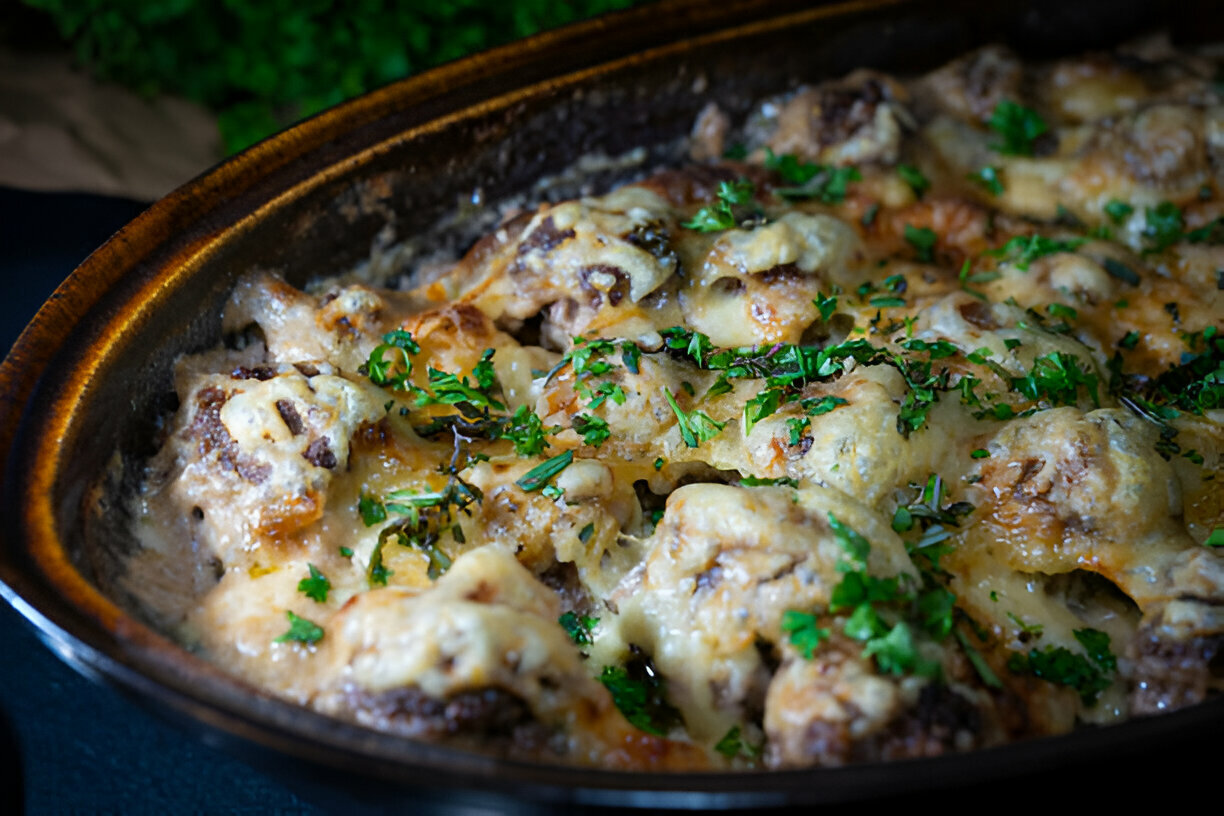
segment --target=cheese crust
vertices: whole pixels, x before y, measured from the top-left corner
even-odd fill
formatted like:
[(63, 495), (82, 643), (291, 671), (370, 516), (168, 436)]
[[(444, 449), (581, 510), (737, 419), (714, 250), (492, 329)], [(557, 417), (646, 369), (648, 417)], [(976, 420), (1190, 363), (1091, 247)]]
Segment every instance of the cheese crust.
[(439, 277), (399, 292), (340, 276), (298, 291), (274, 271), (254, 270), (236, 286), (224, 315), (228, 346), (181, 359), (175, 372), (179, 407), (133, 501), (137, 542), (118, 587), (178, 640), (252, 684), (330, 715), (407, 736), (536, 760), (632, 770), (793, 768), (944, 754), (1172, 710), (1219, 693), (1224, 612), (1224, 112), (1213, 61), (1154, 39), (1118, 51), (1032, 65), (993, 45), (912, 80), (863, 71), (768, 99), (741, 132), (713, 105), (694, 126), (693, 162), (601, 194), (513, 213)]

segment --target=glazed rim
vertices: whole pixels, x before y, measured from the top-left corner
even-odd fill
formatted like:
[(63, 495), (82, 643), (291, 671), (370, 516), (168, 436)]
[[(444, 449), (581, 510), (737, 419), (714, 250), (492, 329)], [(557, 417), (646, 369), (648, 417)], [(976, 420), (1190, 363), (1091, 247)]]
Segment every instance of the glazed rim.
[[(296, 757), (383, 778), (436, 786), (479, 780), (490, 787), (543, 799), (662, 806), (729, 806), (843, 799), (877, 794), (883, 777), (893, 790), (928, 788), (1036, 771), (1053, 756), (1117, 749), (1119, 727), (1137, 743), (1172, 735), (1203, 721), (1196, 708), (1115, 727), (935, 759), (823, 769), (742, 773), (642, 774), (535, 764), (488, 757), (372, 731), (270, 696), (196, 657), (125, 612), (80, 573), (66, 545), (70, 531), (60, 522), (80, 519), (62, 513), (61, 475), (72, 468), (73, 441), (88, 433), (81, 416), (117, 347), (228, 242), (328, 183), (353, 174), (387, 152), (539, 96), (574, 90), (592, 79), (739, 38), (905, 4), (906, 0), (860, 0), (785, 13), (745, 24), (742, 19), (778, 5), (759, 0), (725, 5), (722, 12), (706, 12), (703, 0), (667, 1), (559, 30), (438, 68), (343, 104), (263, 142), (215, 168), (155, 204), (94, 253), (53, 293), (0, 367), (0, 449), (5, 455), (4, 501), (19, 529), (0, 530), (0, 594), (34, 625), (51, 648), (83, 674), (105, 680), (179, 717)], [(345, 135), (396, 112), (458, 98), (441, 113), (345, 153), (300, 179), (286, 169)], [(621, 33), (614, 58), (589, 68), (560, 61), (562, 74), (540, 71), (559, 50), (580, 48), (608, 33), (613, 24)], [(535, 81), (491, 96), (465, 100), (463, 91), (518, 70), (537, 73)], [(98, 306), (104, 295), (138, 275), (116, 310)], [(167, 253), (166, 244), (180, 229), (207, 223)], [(661, 39), (684, 31), (684, 26), (708, 31), (663, 45)], [(226, 219), (245, 198), (255, 206)], [(683, 22), (659, 26), (669, 13)], [(626, 39), (623, 31), (653, 31)]]

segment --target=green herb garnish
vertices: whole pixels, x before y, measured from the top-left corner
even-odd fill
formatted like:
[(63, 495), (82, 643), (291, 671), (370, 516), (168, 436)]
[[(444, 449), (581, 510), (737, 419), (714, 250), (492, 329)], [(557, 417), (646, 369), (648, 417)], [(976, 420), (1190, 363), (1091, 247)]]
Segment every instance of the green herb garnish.
[(968, 178), (983, 187), (994, 196), (1002, 195), (1005, 190), (999, 175), (999, 170), (991, 166), (984, 166), (974, 173), (969, 174)]
[(765, 167), (776, 171), (789, 186), (775, 188), (774, 193), (789, 200), (813, 199), (829, 204), (840, 204), (844, 200), (849, 182), (861, 180), (861, 175), (855, 167), (839, 167), (801, 162), (792, 154), (776, 155), (767, 147)]
[(714, 747), (717, 752), (729, 760), (741, 756), (750, 759), (758, 758), (763, 747), (749, 744), (742, 737), (740, 726), (732, 727), (719, 741)]
[(792, 610), (786, 610), (781, 619), (781, 630), (789, 634), (789, 642), (798, 649), (801, 655), (806, 659), (812, 660), (821, 643), (829, 638), (831, 632), (826, 628), (817, 627), (817, 617), (813, 614)]
[(1113, 223), (1119, 225), (1129, 216), (1134, 212), (1134, 206), (1115, 198), (1110, 200), (1103, 208), (1105, 213)]
[(742, 178), (735, 182), (721, 182), (717, 192), (718, 203), (708, 207), (701, 208), (690, 221), (683, 223), (683, 227), (702, 232), (712, 232), (732, 229), (738, 226), (741, 220), (737, 215), (737, 208), (742, 208), (752, 202), (755, 194), (755, 188), (751, 181)]
[(669, 389), (664, 388), (664, 394), (677, 420), (682, 439), (687, 447), (696, 448), (703, 442), (708, 441), (717, 435), (725, 427), (725, 422), (721, 423), (712, 419), (706, 414), (699, 410), (686, 413), (679, 407)]
[(1183, 236), (1184, 222), (1181, 210), (1173, 202), (1165, 201), (1160, 203), (1154, 208), (1145, 208), (1145, 220), (1143, 235), (1148, 243), (1147, 252), (1159, 252), (1180, 241)]
[(273, 640), (278, 643), (287, 642), (298, 642), (306, 644), (314, 644), (323, 638), (324, 634), (323, 628), (309, 620), (301, 617), (288, 610), (286, 614), (290, 623), (289, 630)]
[(666, 700), (666, 683), (647, 659), (636, 658), (624, 666), (604, 666), (599, 681), (608, 689), (616, 706), (625, 717), (628, 722), (644, 732), (663, 737), (673, 726), (682, 725), (682, 715)]
[(558, 621), (576, 645), (591, 645), (594, 641), (592, 634), (593, 629), (599, 622), (599, 618), (586, 615), (580, 615), (572, 611), (564, 613), (559, 617)]
[(987, 251), (986, 255), (1003, 258), (1012, 262), (1020, 271), (1026, 271), (1033, 260), (1052, 254), (1064, 252), (1073, 252), (1084, 243), (1084, 239), (1057, 240), (1034, 234), (1029, 236), (1018, 236), (1011, 239), (1000, 248)]
[(579, 414), (572, 419), (572, 428), (581, 435), (585, 444), (595, 447), (599, 447), (610, 437), (611, 433), (607, 422), (601, 418), (595, 416)]
[(904, 163), (899, 163), (896, 167), (897, 172), (900, 177), (912, 190), (917, 198), (921, 198), (925, 192), (932, 184), (916, 166)]
[(991, 148), (1006, 155), (1033, 156), (1034, 140), (1048, 131), (1048, 127), (1042, 118), (1033, 110), (1009, 100), (1003, 100), (997, 104), (988, 123), (989, 127), (1002, 137), (1002, 142), (991, 144)]
[(919, 261), (929, 263), (934, 262), (934, 249), (937, 239), (937, 235), (932, 229), (925, 227), (919, 228), (906, 224), (904, 230), (904, 238), (915, 250)]
[(301, 580), (298, 585), (297, 589), (311, 599), (321, 603), (326, 601), (331, 587), (330, 582), (314, 564), (308, 564), (309, 572), (309, 577)]
[(574, 450), (568, 450), (549, 459), (533, 468), (514, 483), (526, 492), (536, 491), (544, 487), (548, 481), (565, 469), (574, 460)]
[[(402, 330), (396, 330), (384, 335), (383, 342), (372, 350), (365, 364), (358, 371), (368, 376), (372, 383), (379, 385), (390, 385), (396, 390), (408, 390), (412, 364), (410, 356), (420, 353), (420, 346), (413, 339), (409, 332)], [(387, 358), (387, 352), (391, 352), (391, 357)]]

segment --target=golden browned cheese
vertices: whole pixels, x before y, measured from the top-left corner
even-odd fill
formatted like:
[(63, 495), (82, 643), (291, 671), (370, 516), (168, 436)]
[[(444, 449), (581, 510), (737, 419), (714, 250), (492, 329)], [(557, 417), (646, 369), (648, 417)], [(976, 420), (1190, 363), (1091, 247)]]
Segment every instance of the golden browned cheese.
[[(223, 321), (244, 343), (181, 359), (175, 380), (180, 404), (136, 502), (136, 549), (120, 588), (184, 643), (245, 680), (321, 712), (394, 733), (537, 760), (626, 769), (788, 768), (944, 754), (1180, 708), (1221, 691), (1214, 665), (1224, 640), (1224, 114), (1212, 61), (1151, 40), (1123, 50), (1028, 66), (1002, 46), (984, 48), (916, 80), (863, 72), (797, 89), (761, 105), (743, 129), (711, 102), (694, 129), (694, 162), (606, 192), (514, 214), (443, 274), (406, 292), (381, 289), (346, 275), (296, 291), (273, 271), (251, 271), (234, 290)], [(740, 159), (718, 158), (741, 138)]]

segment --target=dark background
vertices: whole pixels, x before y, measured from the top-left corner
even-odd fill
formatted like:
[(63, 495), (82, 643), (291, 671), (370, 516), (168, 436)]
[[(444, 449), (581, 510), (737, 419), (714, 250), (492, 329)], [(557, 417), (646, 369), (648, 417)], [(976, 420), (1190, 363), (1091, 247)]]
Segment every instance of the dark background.
[[(8, 761), (0, 762), (0, 812), (37, 814), (68, 813), (159, 814), (197, 812), (280, 814), (316, 814), (323, 810), (298, 798), (291, 790), (247, 764), (197, 741), (175, 726), (163, 722), (108, 687), (80, 677), (37, 639), (32, 626), (6, 604), (0, 602), (0, 756)], [(38, 193), (0, 187), (0, 349), (6, 352), (35, 311), (60, 282), (98, 246), (148, 205), (142, 202), (77, 193)]]

